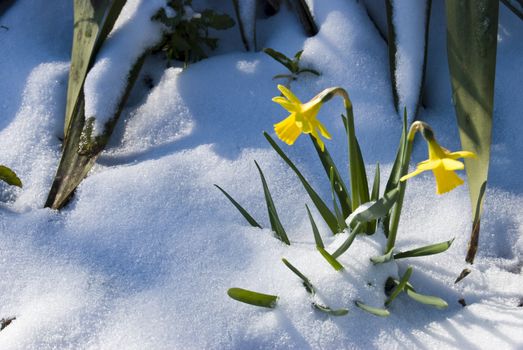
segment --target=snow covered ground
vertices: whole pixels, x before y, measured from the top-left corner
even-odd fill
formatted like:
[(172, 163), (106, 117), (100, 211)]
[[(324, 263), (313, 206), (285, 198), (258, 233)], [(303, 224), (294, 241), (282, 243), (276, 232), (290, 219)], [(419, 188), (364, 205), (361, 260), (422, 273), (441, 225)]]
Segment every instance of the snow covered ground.
[[(17, 317), (0, 334), (0, 349), (122, 349), (381, 348), (523, 349), (523, 308), (517, 306), (523, 298), (523, 172), (522, 112), (523, 56), (523, 22), (501, 6), (492, 158), (479, 253), (471, 275), (455, 286), (453, 282), (462, 269), (471, 221), (467, 187), (436, 197), (431, 173), (409, 181), (397, 244), (400, 250), (456, 238), (451, 248), (442, 254), (374, 268), (367, 258), (382, 251), (380, 238), (360, 238), (341, 259), (347, 270), (336, 273), (317, 253), (304, 205), (310, 201), (298, 181), (261, 136), (287, 114), (270, 99), (279, 93), (271, 76), (284, 72), (283, 67), (261, 52), (245, 53), (236, 26), (223, 34), (222, 46), (212, 57), (183, 69), (168, 68), (156, 58), (147, 60), (143, 73), (155, 81), (151, 91), (140, 79), (109, 146), (70, 204), (60, 212), (42, 209), (59, 160), (72, 32), (72, 2), (19, 0), (0, 20), (0, 56), (0, 163), (15, 169), (25, 185), (22, 190), (0, 185), (0, 318)], [(348, 90), (354, 105), (356, 129), (370, 175), (379, 161), (386, 174), (394, 160), (401, 124), (394, 110), (389, 83), (387, 47), (357, 0), (314, 1), (313, 10), (321, 32), (307, 39), (294, 15), (283, 8), (277, 16), (258, 22), (258, 47), (270, 47), (290, 55), (303, 48), (303, 64), (321, 71), (321, 77), (303, 75), (291, 88), (304, 101), (326, 87), (341, 86)], [(426, 94), (419, 118), (432, 124), (441, 144), (454, 151), (460, 148), (452, 103), (446, 58), (443, 1), (433, 1)], [(356, 298), (378, 307), (385, 297), (379, 287), (387, 274), (400, 274), (413, 265), (412, 284), (422, 293), (443, 297), (450, 306), (444, 311), (418, 304), (402, 295), (391, 305), (391, 317), (381, 319), (357, 309), (353, 303)], [(267, 230), (251, 228), (213, 184), (221, 185), (268, 227), (262, 189), (254, 163), (255, 158), (264, 171), (292, 245), (284, 246)], [(293, 147), (281, 145), (325, 198), (330, 198), (329, 187), (310, 142), (303, 135)], [(341, 102), (326, 104), (319, 116), (334, 138), (326, 143), (338, 164), (346, 164), (346, 144), (339, 114), (343, 112)], [(334, 308), (348, 307), (348, 316), (332, 318), (310, 308), (310, 298), (295, 275), (280, 262), (284, 256), (310, 278), (323, 302)], [(241, 287), (280, 296), (277, 310), (266, 310), (236, 302), (225, 294), (230, 287)], [(327, 244), (334, 246), (343, 238), (332, 238), (317, 212), (312, 212)], [(417, 143), (412, 161), (426, 159), (425, 143)], [(228, 1), (218, 2), (231, 9)], [(466, 308), (457, 302), (463, 297)]]

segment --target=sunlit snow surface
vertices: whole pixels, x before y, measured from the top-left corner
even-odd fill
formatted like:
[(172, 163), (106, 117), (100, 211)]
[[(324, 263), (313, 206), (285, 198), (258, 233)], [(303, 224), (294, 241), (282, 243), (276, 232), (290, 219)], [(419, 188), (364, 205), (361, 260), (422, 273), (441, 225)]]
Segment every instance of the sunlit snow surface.
[[(455, 286), (453, 282), (463, 268), (471, 217), (467, 187), (462, 187), (444, 196), (436, 196), (431, 173), (409, 181), (397, 245), (398, 251), (456, 238), (448, 252), (434, 257), (412, 259), (375, 267), (367, 259), (382, 252), (384, 242), (378, 236), (359, 238), (341, 259), (347, 270), (337, 274), (316, 251), (305, 207), (309, 200), (301, 185), (261, 136), (285, 116), (287, 112), (269, 100), (278, 94), (272, 76), (284, 72), (284, 68), (262, 53), (244, 53), (236, 26), (223, 34), (226, 50), (183, 71), (166, 67), (159, 59), (149, 59), (109, 147), (66, 209), (60, 212), (42, 209), (59, 160), (72, 28), (72, 6), (63, 2), (20, 1), (0, 19), (9, 30), (0, 29), (0, 162), (15, 169), (25, 184), (22, 190), (1, 185), (0, 232), (0, 318), (17, 316), (0, 334), (0, 349), (122, 349), (381, 348), (457, 348), (514, 349), (523, 348), (523, 309), (517, 306), (523, 296), (522, 256), (523, 252), (523, 187), (521, 157), (523, 151), (521, 115), (523, 103), (518, 94), (523, 83), (523, 66), (515, 64), (523, 53), (521, 20), (501, 7), (492, 170), (482, 226), (481, 247), (471, 275)], [(313, 8), (321, 32), (307, 40), (293, 14), (285, 11), (258, 24), (258, 44), (292, 55), (303, 48), (303, 64), (321, 71), (321, 77), (303, 76), (291, 87), (304, 102), (325, 87), (340, 85), (349, 91), (354, 105), (357, 131), (370, 176), (379, 160), (385, 176), (392, 165), (401, 127), (394, 110), (388, 77), (387, 48), (361, 6), (353, 0), (314, 1)], [(428, 90), (420, 117), (430, 123), (444, 147), (459, 149), (446, 65), (443, 2), (434, 0), (427, 78)], [(401, 295), (391, 306), (391, 317), (382, 319), (355, 308), (354, 299), (379, 307), (385, 299), (381, 286), (388, 275), (401, 275), (409, 265), (415, 269), (411, 281), (420, 293), (437, 295), (447, 300), (449, 308), (443, 311), (423, 306)], [(213, 184), (219, 184), (245, 206), (265, 228), (269, 226), (254, 158), (262, 167), (293, 246), (285, 247), (268, 231), (249, 226)], [(301, 136), (293, 147), (282, 146), (328, 202), (330, 189), (308, 137)], [(340, 118), (343, 103), (335, 99), (323, 108), (319, 116), (334, 138), (325, 143), (345, 174), (346, 144)], [(335, 318), (311, 309), (310, 298), (296, 276), (280, 262), (284, 256), (309, 277), (318, 290), (317, 300), (334, 308), (348, 307), (349, 315)], [(240, 287), (281, 296), (277, 310), (261, 309), (233, 301), (225, 294), (229, 287)], [(331, 237), (317, 212), (312, 211), (330, 251), (346, 236)], [(426, 159), (426, 146), (417, 142), (412, 162)], [(142, 79), (152, 78), (154, 86), (150, 91)], [(463, 297), (468, 304), (464, 309), (457, 301)]]

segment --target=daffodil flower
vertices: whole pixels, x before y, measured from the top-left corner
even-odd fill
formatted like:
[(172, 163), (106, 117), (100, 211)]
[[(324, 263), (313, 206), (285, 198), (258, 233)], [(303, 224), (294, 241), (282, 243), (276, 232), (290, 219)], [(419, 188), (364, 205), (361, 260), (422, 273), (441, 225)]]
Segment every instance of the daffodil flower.
[(324, 143), (320, 137), (319, 133), (327, 139), (331, 139), (331, 136), (326, 129), (324, 125), (317, 120), (317, 115), (322, 105), (323, 99), (320, 94), (304, 104), (288, 89), (282, 85), (277, 86), (284, 96), (274, 97), (272, 100), (280, 105), (291, 114), (282, 121), (274, 125), (274, 129), (278, 137), (288, 145), (292, 145), (300, 135), (302, 133), (311, 134), (316, 140), (322, 151), (324, 150)]
[(461, 158), (472, 158), (477, 156), (473, 152), (465, 151), (451, 152), (441, 146), (433, 139), (428, 139), (429, 159), (419, 163), (414, 171), (400, 178), (400, 181), (404, 181), (425, 171), (432, 170), (436, 180), (436, 190), (437, 194), (442, 194), (450, 191), (465, 182), (459, 177), (458, 177), (455, 171), (464, 169), (464, 164), (456, 159)]

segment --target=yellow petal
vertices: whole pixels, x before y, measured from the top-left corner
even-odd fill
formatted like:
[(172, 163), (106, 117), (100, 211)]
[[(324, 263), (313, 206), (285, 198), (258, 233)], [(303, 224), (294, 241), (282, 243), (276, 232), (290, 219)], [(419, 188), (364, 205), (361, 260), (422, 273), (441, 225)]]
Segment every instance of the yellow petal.
[(292, 103), (288, 100), (283, 97), (279, 96), (272, 98), (273, 103), (274, 102), (277, 103), (283, 107), (286, 110), (291, 113), (296, 111), (299, 110), (299, 107)]
[(274, 129), (278, 137), (283, 141), (289, 145), (291, 145), (294, 143), (301, 133), (301, 129), (296, 125), (294, 116), (292, 115), (280, 122), (274, 125)]
[(289, 89), (282, 85), (278, 85), (277, 87), (286, 98), (291, 102), (295, 104), (301, 104), (301, 102)]
[(319, 136), (316, 130), (313, 127), (311, 134), (316, 140), (322, 152), (324, 151), (325, 146), (323, 141)]
[(401, 177), (400, 180), (401, 181), (406, 181), (406, 180), (415, 176), (427, 170), (428, 169), (421, 169), (418, 167), (412, 172)]
[(464, 164), (461, 162), (453, 159), (447, 158), (445, 158), (441, 160), (443, 166), (445, 170), (451, 171), (458, 170), (463, 170), (464, 168)]
[(474, 152), (464, 151), (460, 151), (456, 152), (453, 152), (448, 154), (448, 157), (453, 159), (464, 158), (477, 158), (476, 154)]
[(318, 128), (322, 136), (328, 139), (329, 139), (333, 138), (331, 136), (325, 127), (321, 122), (318, 122)]
[(439, 167), (434, 169), (433, 168), (433, 172), (436, 180), (436, 194), (442, 194), (448, 192), (452, 190), (465, 182), (462, 179), (458, 177), (454, 171), (446, 171), (443, 167)]

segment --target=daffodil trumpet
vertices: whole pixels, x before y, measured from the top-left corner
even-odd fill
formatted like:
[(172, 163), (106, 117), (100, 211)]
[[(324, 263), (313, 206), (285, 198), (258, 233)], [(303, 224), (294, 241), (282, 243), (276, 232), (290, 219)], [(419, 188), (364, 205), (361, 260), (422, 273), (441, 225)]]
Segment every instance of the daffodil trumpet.
[[(473, 152), (465, 151), (451, 152), (439, 145), (430, 126), (424, 122), (416, 121), (411, 126), (407, 135), (406, 146), (401, 164), (401, 176), (399, 184), (400, 194), (392, 212), (387, 244), (385, 253), (389, 253), (394, 247), (403, 201), (407, 180), (425, 171), (432, 170), (436, 181), (436, 194), (443, 194), (452, 190), (465, 182), (455, 173), (455, 170), (464, 170), (464, 164), (456, 159), (461, 158), (472, 158), (476, 157)], [(418, 130), (427, 142), (428, 146), (429, 159), (419, 163), (414, 171), (407, 174), (408, 166), (410, 161), (414, 138)]]

